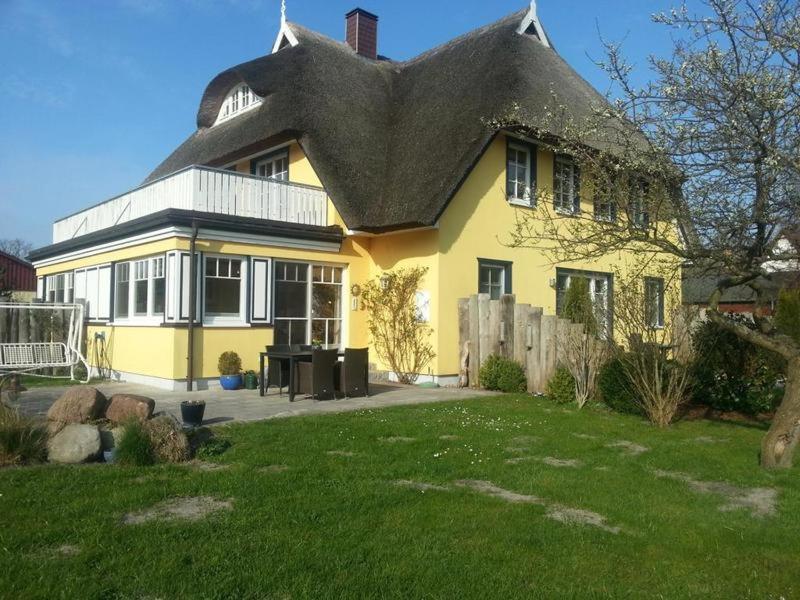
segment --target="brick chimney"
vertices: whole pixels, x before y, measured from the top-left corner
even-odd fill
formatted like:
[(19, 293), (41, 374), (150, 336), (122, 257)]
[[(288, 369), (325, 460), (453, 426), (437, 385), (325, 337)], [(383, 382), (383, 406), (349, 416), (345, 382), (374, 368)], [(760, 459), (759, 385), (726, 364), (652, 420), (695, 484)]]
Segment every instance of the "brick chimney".
[(377, 38), (378, 16), (368, 12), (360, 8), (357, 8), (346, 14), (346, 40), (349, 46), (354, 49), (357, 53), (365, 57), (373, 60), (377, 59)]

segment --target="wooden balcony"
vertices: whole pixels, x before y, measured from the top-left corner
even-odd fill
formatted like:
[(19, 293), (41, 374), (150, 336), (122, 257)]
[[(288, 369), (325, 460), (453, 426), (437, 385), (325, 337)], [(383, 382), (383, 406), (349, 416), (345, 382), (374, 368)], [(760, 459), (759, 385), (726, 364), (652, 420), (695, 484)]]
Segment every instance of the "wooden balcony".
[(323, 226), (328, 224), (326, 192), (321, 188), (293, 183), (200, 166), (191, 166), (137, 188), (131, 191), (56, 221), (53, 226), (53, 243), (58, 243), (108, 228), (167, 209), (182, 209), (208, 213)]

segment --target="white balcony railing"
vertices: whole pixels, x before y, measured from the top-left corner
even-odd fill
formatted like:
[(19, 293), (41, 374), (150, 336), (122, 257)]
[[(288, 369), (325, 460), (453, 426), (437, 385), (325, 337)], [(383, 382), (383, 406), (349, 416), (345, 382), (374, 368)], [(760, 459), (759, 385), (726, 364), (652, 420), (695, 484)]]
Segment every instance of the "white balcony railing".
[(192, 166), (156, 180), (119, 196), (59, 220), (53, 224), (53, 244), (112, 227), (169, 208), (314, 225), (327, 225), (327, 197), (324, 189), (205, 167)]

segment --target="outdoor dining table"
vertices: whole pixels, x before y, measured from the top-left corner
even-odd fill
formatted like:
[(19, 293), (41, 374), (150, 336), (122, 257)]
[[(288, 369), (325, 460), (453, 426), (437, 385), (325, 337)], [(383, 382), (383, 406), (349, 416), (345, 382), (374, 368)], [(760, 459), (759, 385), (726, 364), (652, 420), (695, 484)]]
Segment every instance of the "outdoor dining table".
[[(265, 358), (272, 360), (289, 361), (289, 379), (288, 383), (289, 389), (289, 401), (294, 402), (295, 391), (294, 390), (294, 381), (297, 362), (311, 362), (313, 354), (313, 350), (305, 351), (269, 351), (261, 352), (259, 362), (260, 368), (259, 372), (260, 378), (259, 393), (262, 398), (266, 394), (264, 372), (265, 362)], [(339, 350), (338, 355), (340, 358), (344, 356), (344, 352)]]

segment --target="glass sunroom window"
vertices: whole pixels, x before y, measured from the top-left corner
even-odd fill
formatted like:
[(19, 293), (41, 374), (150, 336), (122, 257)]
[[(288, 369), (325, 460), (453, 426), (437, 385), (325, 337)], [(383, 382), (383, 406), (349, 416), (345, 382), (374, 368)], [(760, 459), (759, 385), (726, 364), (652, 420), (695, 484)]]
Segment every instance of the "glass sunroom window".
[(115, 318), (128, 318), (129, 314), (130, 270), (130, 262), (116, 264), (115, 283), (115, 293), (114, 312)]
[(342, 328), (343, 268), (324, 265), (311, 265), (304, 263), (276, 262), (274, 279), (275, 335), (275, 344), (306, 344), (318, 342), (325, 346), (334, 347), (342, 344)]

